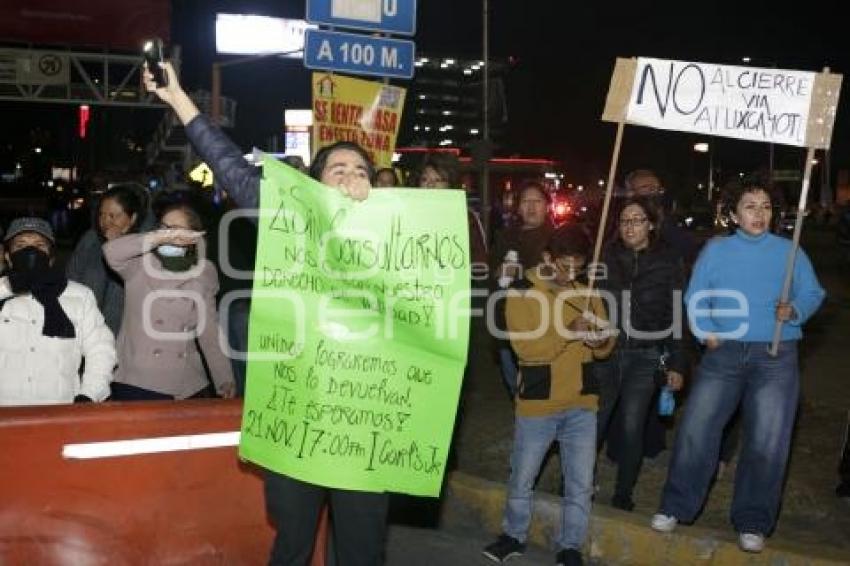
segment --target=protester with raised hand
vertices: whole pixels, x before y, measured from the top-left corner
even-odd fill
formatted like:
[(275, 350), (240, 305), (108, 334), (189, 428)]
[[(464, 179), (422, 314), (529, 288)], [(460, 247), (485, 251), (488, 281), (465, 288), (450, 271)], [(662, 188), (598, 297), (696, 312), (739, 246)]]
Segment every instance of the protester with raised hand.
[(94, 216), (94, 226), (83, 235), (69, 258), (66, 268), (68, 278), (83, 284), (90, 288), (96, 297), (98, 306), (113, 334), (117, 335), (120, 329), (124, 302), (124, 289), (123, 280), (109, 268), (103, 256), (102, 247), (103, 243), (129, 233), (135, 233), (150, 228), (148, 194), (147, 190), (142, 186), (134, 183), (122, 183), (111, 188), (103, 193), (97, 205)]
[[(63, 271), (55, 266), (55, 237), (51, 226), (45, 219), (28, 217), (13, 220), (5, 237), (5, 260), (10, 267), (5, 277), (0, 278), (0, 405), (33, 405), (101, 401), (109, 396), (109, 386), (116, 357), (114, 339), (99, 310), (92, 292), (85, 286), (67, 279)], [(79, 371), (84, 359), (85, 366), (81, 376)]]
[(224, 398), (235, 396), (235, 385), (230, 361), (220, 347), (221, 333), (215, 299), (218, 288), (218, 274), (214, 264), (203, 258), (197, 247), (203, 237), (202, 221), (196, 211), (188, 203), (176, 201), (165, 204), (158, 213), (159, 229), (145, 234), (130, 234), (105, 242), (103, 250), (109, 266), (124, 279), (126, 291), (123, 321), (118, 337), (119, 361), (112, 387), (112, 400), (184, 399), (212, 395), (201, 355), (209, 368), (216, 392)]
[[(742, 445), (737, 468), (731, 516), (741, 550), (760, 553), (777, 520), (799, 394), (798, 344), (802, 337), (802, 326), (820, 306), (825, 294), (803, 249), (796, 253), (789, 303), (780, 300), (791, 241), (770, 233), (772, 210), (770, 194), (759, 184), (746, 184), (731, 193), (729, 203), (737, 229), (733, 235), (715, 238), (705, 247), (696, 264), (686, 294), (689, 321), (694, 334), (707, 348), (698, 368), (678, 433), (659, 509), (652, 519), (652, 528), (665, 533), (673, 530), (679, 522), (693, 522), (702, 506), (717, 464), (723, 428), (739, 406), (742, 413)], [(783, 324), (777, 355), (768, 353), (777, 320)]]
[[(299, 565), (307, 563), (312, 551), (320, 511), (327, 501), (330, 505), (338, 564), (345, 566), (373, 566), (383, 562), (386, 521), (389, 499), (387, 494), (325, 487), (296, 479), (270, 471), (265, 472), (265, 494), (268, 513), (278, 528), (271, 552), (269, 565)], [(195, 150), (212, 169), (217, 180), (240, 206), (256, 209), (258, 205), (261, 170), (246, 161), (237, 147), (205, 116), (200, 113), (182, 89), (170, 64), (164, 63), (163, 67), (169, 78), (169, 86), (158, 88), (149, 72), (144, 75), (147, 88), (173, 107), (179, 118), (186, 126), (187, 135)], [(367, 153), (355, 143), (339, 142), (319, 151), (310, 166), (310, 176), (356, 200), (366, 199), (370, 191), (375, 170)]]
[[(630, 511), (634, 508), (632, 493), (639, 473), (644, 451), (644, 435), (654, 399), (661, 386), (666, 385), (673, 391), (681, 389), (687, 363), (682, 344), (681, 298), (684, 276), (683, 261), (658, 235), (659, 215), (652, 202), (646, 197), (633, 197), (625, 200), (617, 218), (618, 238), (606, 247), (602, 260), (607, 270), (598, 283), (617, 307), (618, 345), (613, 355), (597, 365), (600, 382), (600, 391), (597, 438), (601, 447), (616, 407), (619, 417), (613, 421), (619, 428), (618, 470), (612, 505), (617, 508)], [(665, 359), (663, 381), (659, 383), (662, 355)]]
[[(168, 77), (168, 85), (160, 87), (154, 80), (152, 74), (146, 69), (143, 76), (146, 88), (172, 107), (181, 123), (186, 127), (186, 133), (194, 149), (213, 171), (215, 178), (240, 207), (254, 209), (258, 207), (261, 170), (245, 160), (241, 151), (207, 116), (203, 115), (182, 88), (171, 64), (166, 62), (160, 64)], [(322, 149), (314, 159), (310, 169), (310, 176), (356, 200), (363, 200), (368, 196), (374, 174), (374, 168), (364, 150), (353, 142), (340, 142)], [(317, 170), (322, 170), (321, 176), (316, 175)], [(321, 161), (322, 166), (316, 165)]]

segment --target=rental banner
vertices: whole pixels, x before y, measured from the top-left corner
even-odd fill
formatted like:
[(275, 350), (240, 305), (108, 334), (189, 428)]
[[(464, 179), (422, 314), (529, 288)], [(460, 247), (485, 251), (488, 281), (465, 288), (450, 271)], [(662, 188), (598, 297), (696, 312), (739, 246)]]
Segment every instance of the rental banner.
[(313, 117), (312, 150), (314, 154), (322, 148), (340, 141), (351, 141), (359, 144), (367, 151), (376, 167), (387, 167), (391, 166), (406, 93), (404, 88), (381, 83), (326, 73), (312, 73)]
[(467, 354), (470, 307), (470, 265), (466, 205), (462, 190), (373, 189), (367, 201), (354, 201), (269, 157), (264, 160), (258, 247), (250, 318), (248, 373), (240, 449), (241, 457), (288, 476), (322, 486), (378, 492), (389, 491), (438, 497), (443, 478)]

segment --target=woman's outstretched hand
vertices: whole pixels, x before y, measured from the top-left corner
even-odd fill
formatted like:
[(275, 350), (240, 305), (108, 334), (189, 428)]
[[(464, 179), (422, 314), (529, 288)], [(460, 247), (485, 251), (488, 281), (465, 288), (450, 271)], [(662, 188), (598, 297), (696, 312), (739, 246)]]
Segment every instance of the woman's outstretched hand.
[(153, 93), (164, 102), (173, 108), (178, 117), (185, 126), (195, 117), (200, 113), (196, 106), (182, 88), (176, 73), (171, 63), (168, 62), (158, 63), (167, 77), (169, 83), (165, 86), (159, 86), (154, 79), (153, 75), (148, 68), (146, 62), (143, 71), (142, 76), (145, 88), (149, 92)]

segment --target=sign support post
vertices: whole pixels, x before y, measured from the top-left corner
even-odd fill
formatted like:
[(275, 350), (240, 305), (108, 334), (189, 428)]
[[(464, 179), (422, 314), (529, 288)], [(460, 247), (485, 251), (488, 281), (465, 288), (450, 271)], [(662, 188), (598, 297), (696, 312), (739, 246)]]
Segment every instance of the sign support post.
[(617, 129), (607, 181), (601, 216), (597, 232), (592, 259), (589, 265), (588, 274), (588, 295), (585, 310), (590, 309), (590, 297), (595, 285), (597, 277), (597, 266), (599, 262), (608, 218), (621, 147), (631, 89), (637, 67), (637, 60), (633, 58), (629, 59), (617, 58), (603, 113), (602, 120), (617, 123)]
[[(802, 230), (816, 148), (829, 149), (838, 96), (841, 84), (841, 75), (830, 74), (830, 69), (826, 66), (816, 78), (806, 136), (807, 150), (801, 194), (798, 203), (791, 248), (788, 253), (785, 276), (779, 302), (787, 303), (789, 299), (796, 257)], [(769, 355), (776, 357), (781, 339), (783, 321), (776, 320), (773, 338), (768, 350)]]
[[(786, 303), (789, 298), (797, 250), (798, 250), (807, 198), (810, 186), (810, 181), (815, 151), (815, 147), (809, 147), (807, 151), (801, 195), (798, 204), (791, 249), (788, 254), (785, 277), (780, 298), (780, 303)], [(775, 357), (778, 352), (778, 346), (781, 336), (783, 321), (777, 320), (775, 324), (773, 339), (768, 351), (771, 356)]]
[[(591, 292), (594, 288), (596, 279), (596, 268), (600, 259), (602, 246), (606, 229), (608, 215), (612, 198), (614, 181), (617, 169), (624, 129), (624, 122), (620, 121), (617, 125), (617, 129), (613, 151), (611, 164), (609, 170), (601, 217), (597, 232), (592, 259), (590, 266), (588, 280), (588, 287)], [(588, 296), (588, 307), (589, 305), (590, 297)]]

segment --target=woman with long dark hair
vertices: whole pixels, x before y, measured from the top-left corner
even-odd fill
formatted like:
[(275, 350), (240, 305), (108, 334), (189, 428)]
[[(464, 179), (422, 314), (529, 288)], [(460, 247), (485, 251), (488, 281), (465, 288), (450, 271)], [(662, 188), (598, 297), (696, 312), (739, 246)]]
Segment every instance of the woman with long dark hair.
[[(644, 453), (644, 434), (653, 401), (660, 387), (666, 385), (675, 390), (681, 389), (686, 362), (682, 346), (682, 325), (680, 309), (684, 270), (681, 259), (658, 235), (659, 215), (648, 197), (633, 197), (625, 200), (617, 218), (617, 238), (606, 248), (603, 261), (607, 272), (600, 282), (600, 287), (609, 293), (607, 299), (616, 305), (616, 321), (619, 332), (616, 352), (607, 360), (598, 364), (601, 391), (597, 434), (600, 445), (605, 440), (610, 422), (616, 423), (619, 441), (617, 479), (612, 502), (614, 507), (629, 511), (634, 507), (632, 495)], [(661, 365), (662, 356), (665, 361), (663, 369)], [(617, 409), (617, 418), (611, 419)]]

